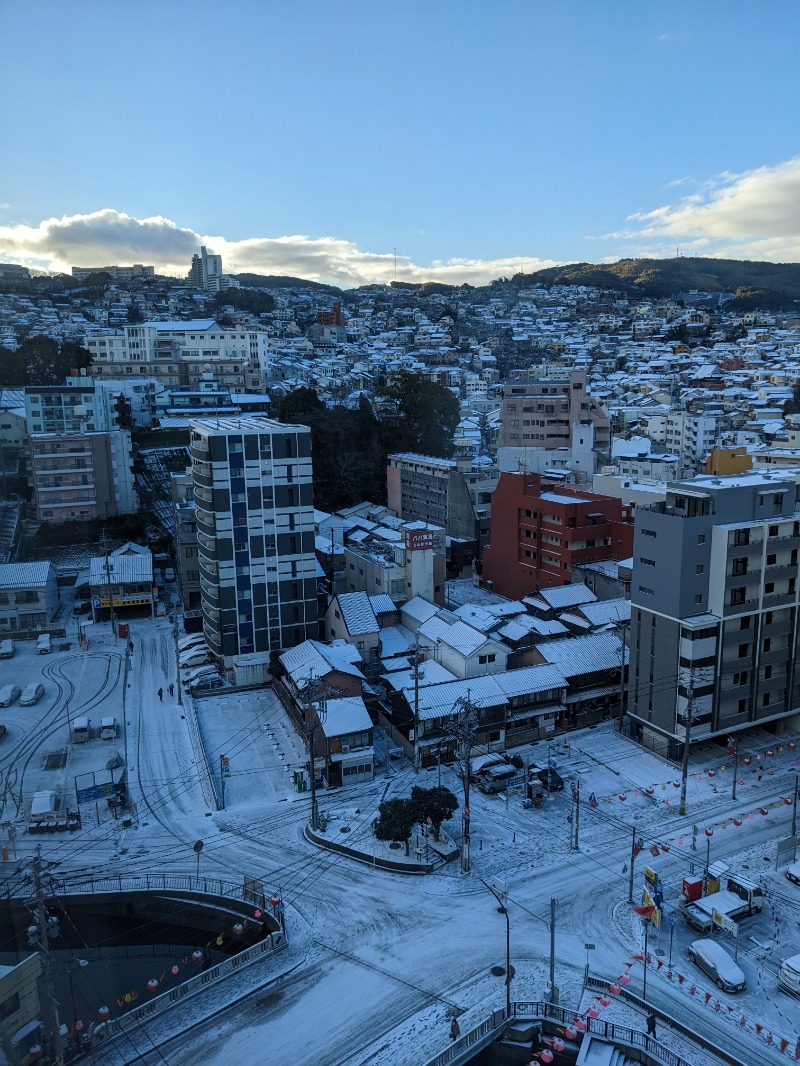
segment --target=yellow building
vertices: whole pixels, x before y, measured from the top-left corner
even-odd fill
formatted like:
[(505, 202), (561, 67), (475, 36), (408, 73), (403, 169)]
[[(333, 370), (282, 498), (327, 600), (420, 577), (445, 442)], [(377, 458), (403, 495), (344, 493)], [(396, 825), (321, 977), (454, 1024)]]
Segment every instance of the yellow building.
[(752, 459), (744, 445), (730, 448), (712, 450), (706, 462), (706, 474), (713, 475), (729, 475), (742, 473), (752, 469)]

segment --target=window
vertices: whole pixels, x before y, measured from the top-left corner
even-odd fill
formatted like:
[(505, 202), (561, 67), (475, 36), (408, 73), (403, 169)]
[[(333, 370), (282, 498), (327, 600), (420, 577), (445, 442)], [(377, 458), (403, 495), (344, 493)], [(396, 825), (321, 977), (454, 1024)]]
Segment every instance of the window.
[(774, 582), (766, 582), (764, 588), (764, 593), (767, 595), (774, 593)]
[(764, 679), (769, 680), (772, 676), (773, 669), (771, 665), (767, 665), (764, 669)]
[(743, 587), (731, 589), (730, 596), (730, 605), (740, 605), (745, 603), (745, 588)]
[(750, 645), (747, 643), (743, 644), (740, 644), (738, 648), (738, 658), (746, 658), (749, 654)]
[(695, 570), (696, 574), (701, 576), (704, 572), (704, 564), (697, 564)]
[(747, 616), (740, 619), (740, 630), (746, 630), (750, 628), (751, 622), (751, 616)]
[(749, 675), (748, 671), (742, 671), (734, 673), (733, 678), (733, 686), (739, 686), (744, 685), (748, 683)]
[(748, 527), (744, 529), (739, 529), (734, 532), (734, 546), (742, 546), (750, 544), (750, 531)]
[(704, 534), (699, 534), (697, 538), (697, 543), (700, 544), (704, 544), (706, 541), (706, 535)]
[(768, 566), (772, 566), (776, 565), (776, 561), (777, 557), (775, 553), (767, 555), (766, 559), (766, 563)]
[(770, 704), (771, 698), (771, 692), (765, 692), (762, 697), (762, 705), (766, 707)]
[(764, 619), (765, 624), (771, 624), (773, 621), (773, 612), (768, 610), (765, 614)]
[(748, 570), (748, 562), (747, 558), (738, 558), (733, 560), (732, 573), (735, 576), (741, 576), (747, 574)]
[(638, 589), (639, 593), (645, 595), (654, 596), (654, 590), (640, 585), (639, 584)]
[(771, 638), (765, 638), (763, 641), (762, 649), (764, 653), (768, 653), (771, 649)]
[(640, 557), (640, 564), (651, 567), (655, 567), (655, 560), (648, 558)]
[(739, 699), (738, 704), (737, 713), (741, 714), (746, 713), (747, 709), (747, 699)]
[(694, 599), (694, 603), (697, 605), (701, 604), (703, 599), (702, 594), (695, 594)]

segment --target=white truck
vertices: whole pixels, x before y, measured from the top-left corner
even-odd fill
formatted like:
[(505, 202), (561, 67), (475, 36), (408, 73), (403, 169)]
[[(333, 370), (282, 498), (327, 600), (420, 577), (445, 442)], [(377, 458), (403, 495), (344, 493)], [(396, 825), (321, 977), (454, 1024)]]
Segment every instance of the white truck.
[(100, 731), (100, 740), (112, 739), (110, 740), (116, 739), (117, 733), (117, 726), (115, 717), (111, 716), (101, 718)]
[(719, 918), (727, 919), (736, 922), (743, 918), (760, 912), (763, 908), (764, 899), (762, 889), (755, 883), (736, 875), (731, 875), (724, 879), (724, 888), (698, 898), (691, 898), (692, 892), (687, 893), (686, 886), (695, 880), (687, 878), (684, 882), (684, 896), (686, 900), (681, 906), (681, 913), (689, 925), (703, 933), (710, 933), (721, 924)]

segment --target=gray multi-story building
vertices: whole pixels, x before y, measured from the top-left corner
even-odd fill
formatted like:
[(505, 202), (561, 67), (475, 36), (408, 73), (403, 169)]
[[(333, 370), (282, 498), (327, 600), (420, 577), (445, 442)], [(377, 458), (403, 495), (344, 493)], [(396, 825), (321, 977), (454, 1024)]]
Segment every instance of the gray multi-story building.
[(267, 418), (196, 419), (191, 422), (191, 451), (203, 624), (206, 638), (213, 652), (228, 665), (234, 655), (286, 649), (318, 635), (311, 445), (310, 431), (306, 426), (282, 424)]
[(674, 757), (686, 741), (714, 735), (725, 736), (759, 723), (779, 730), (785, 719), (800, 714), (800, 672), (797, 668), (799, 633), (798, 550), (800, 546), (800, 509), (798, 479), (789, 471), (777, 473), (750, 473), (720, 477), (706, 475), (667, 485), (666, 502), (636, 509), (632, 587), (631, 654), (628, 709), (637, 735), (648, 745)]

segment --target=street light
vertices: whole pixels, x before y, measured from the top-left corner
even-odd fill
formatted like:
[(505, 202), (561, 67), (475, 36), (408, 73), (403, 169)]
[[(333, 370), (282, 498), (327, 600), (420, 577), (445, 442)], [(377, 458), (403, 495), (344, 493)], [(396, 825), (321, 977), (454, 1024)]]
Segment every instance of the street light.
[(484, 881), (481, 881), (484, 885), (492, 894), (496, 899), (499, 905), (497, 909), (499, 913), (503, 915), (506, 923), (506, 953), (505, 976), (506, 1003), (505, 1004), (506, 1020), (510, 1019), (511, 1015), (511, 972), (510, 949), (510, 921), (507, 907), (504, 898), (491, 886)]

